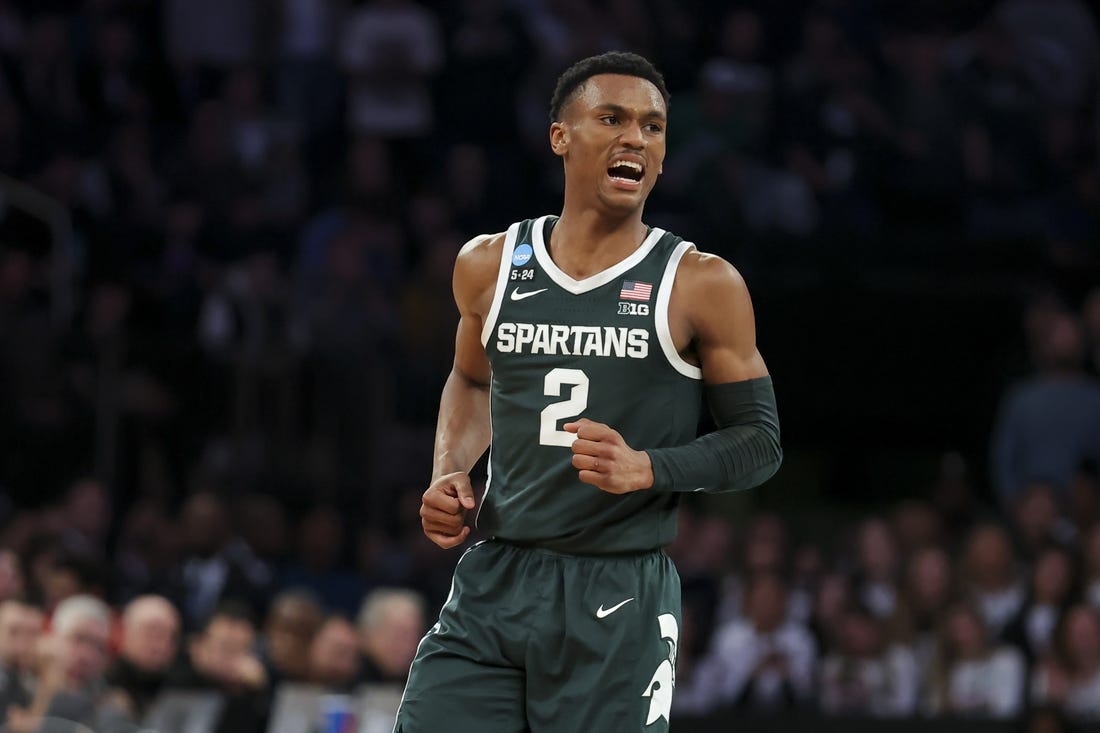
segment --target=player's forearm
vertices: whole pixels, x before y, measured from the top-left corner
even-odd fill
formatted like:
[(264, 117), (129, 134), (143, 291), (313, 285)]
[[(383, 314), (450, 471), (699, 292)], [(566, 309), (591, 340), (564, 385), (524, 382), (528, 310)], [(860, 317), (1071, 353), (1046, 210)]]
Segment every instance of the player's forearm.
[(700, 490), (711, 492), (743, 490), (759, 485), (775, 474), (782, 461), (778, 416), (770, 376), (708, 388), (708, 396), (718, 429), (683, 446), (647, 450), (652, 463), (653, 489), (660, 491), (686, 492)]
[(489, 405), (489, 385), (476, 383), (457, 371), (451, 371), (442, 394), (434, 450), (433, 480), (449, 473), (469, 471), (489, 446), (491, 431)]

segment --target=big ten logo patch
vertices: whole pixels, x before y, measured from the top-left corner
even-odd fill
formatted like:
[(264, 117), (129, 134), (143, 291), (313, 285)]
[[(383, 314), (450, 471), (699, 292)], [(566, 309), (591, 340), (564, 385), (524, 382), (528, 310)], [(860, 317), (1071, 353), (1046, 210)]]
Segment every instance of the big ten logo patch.
[(648, 316), (650, 312), (650, 306), (646, 303), (620, 302), (618, 305), (618, 315), (629, 315)]
[(673, 690), (675, 685), (675, 669), (678, 640), (678, 624), (674, 614), (663, 614), (657, 617), (662, 642), (667, 645), (667, 658), (662, 660), (642, 694), (643, 698), (650, 698), (648, 712), (645, 725), (649, 726), (664, 718), (667, 724), (670, 717)]

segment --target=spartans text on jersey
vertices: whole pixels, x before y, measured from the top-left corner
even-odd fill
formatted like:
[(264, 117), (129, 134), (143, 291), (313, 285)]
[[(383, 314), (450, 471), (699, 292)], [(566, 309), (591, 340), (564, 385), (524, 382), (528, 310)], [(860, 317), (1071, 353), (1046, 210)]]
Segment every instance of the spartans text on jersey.
[(498, 325), (496, 348), (501, 353), (521, 353), (578, 356), (590, 356), (645, 359), (649, 352), (649, 333), (648, 329), (605, 326), (589, 326), (503, 322)]

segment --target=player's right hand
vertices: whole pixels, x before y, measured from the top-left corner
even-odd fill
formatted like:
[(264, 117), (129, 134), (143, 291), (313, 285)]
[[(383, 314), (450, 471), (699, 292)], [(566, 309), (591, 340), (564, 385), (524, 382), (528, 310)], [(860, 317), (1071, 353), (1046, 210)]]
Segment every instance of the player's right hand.
[(462, 544), (468, 536), (471, 530), (465, 523), (466, 512), (474, 508), (476, 502), (468, 473), (463, 472), (455, 472), (436, 479), (423, 494), (420, 514), (425, 535), (433, 542), (442, 548), (449, 549)]

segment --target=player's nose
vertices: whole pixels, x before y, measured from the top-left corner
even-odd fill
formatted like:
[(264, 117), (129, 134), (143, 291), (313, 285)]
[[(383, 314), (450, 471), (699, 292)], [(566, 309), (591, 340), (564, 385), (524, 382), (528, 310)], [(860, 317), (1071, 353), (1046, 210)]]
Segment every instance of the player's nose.
[(643, 135), (641, 122), (634, 120), (624, 125), (622, 131), (620, 139), (621, 143), (628, 146), (636, 148), (644, 148), (646, 143), (645, 135)]

